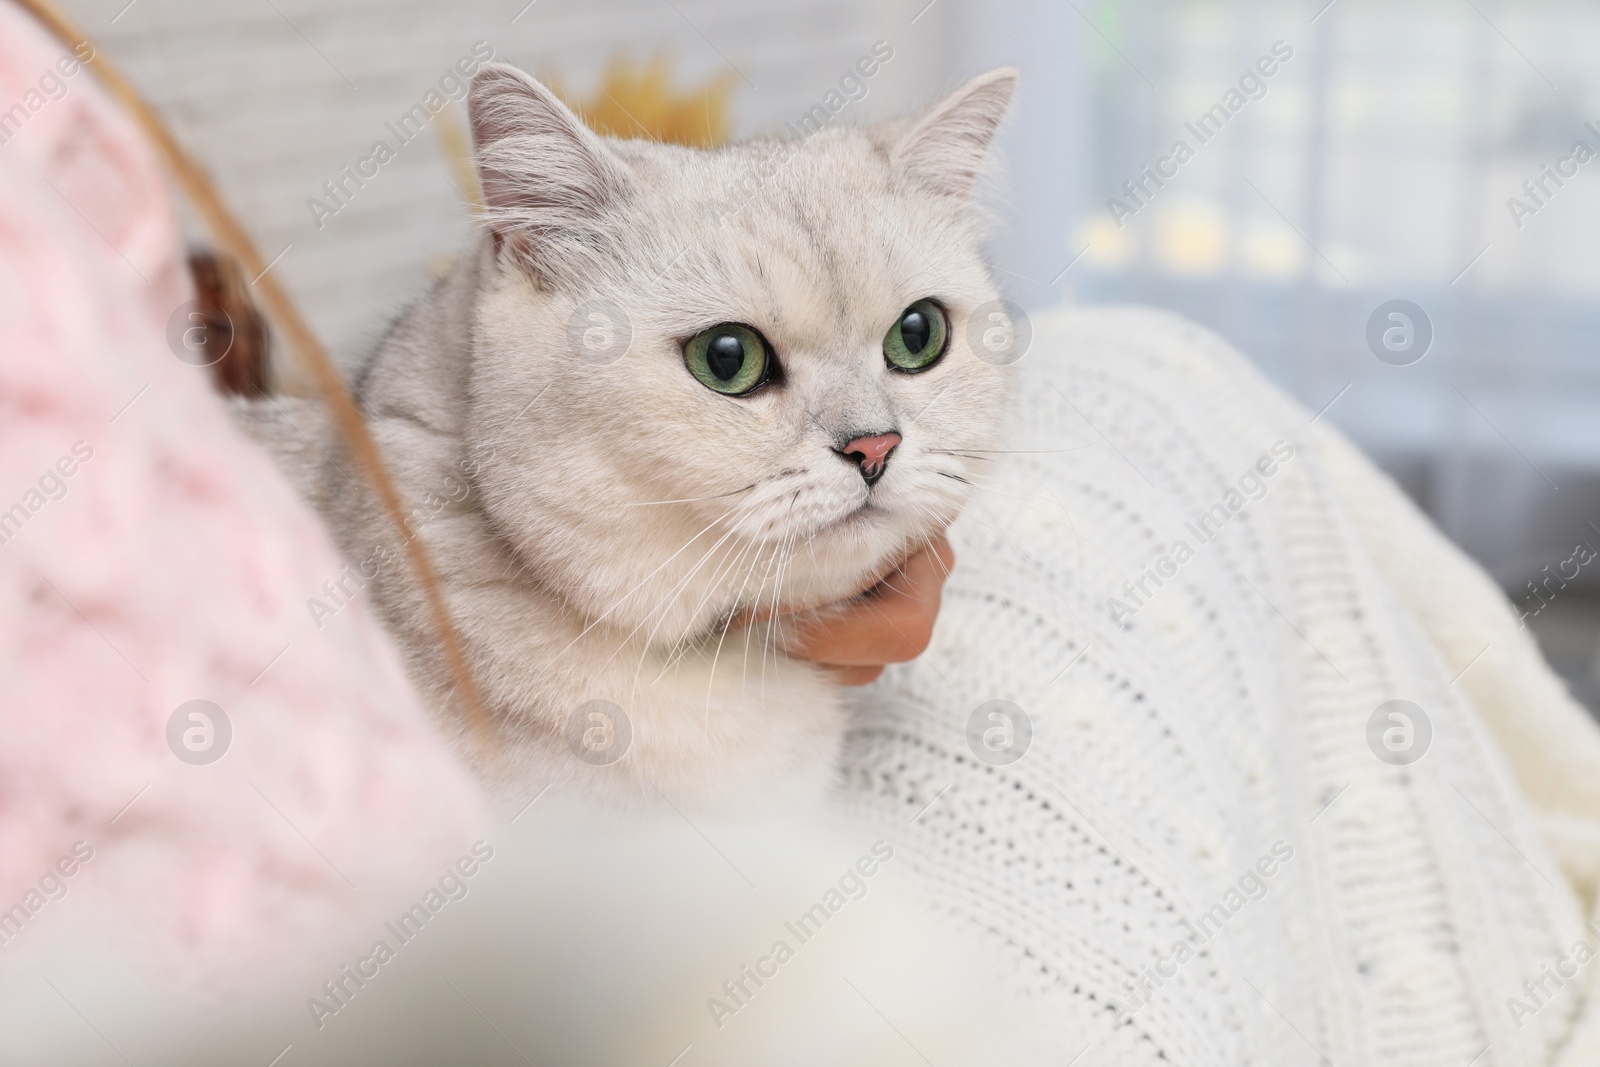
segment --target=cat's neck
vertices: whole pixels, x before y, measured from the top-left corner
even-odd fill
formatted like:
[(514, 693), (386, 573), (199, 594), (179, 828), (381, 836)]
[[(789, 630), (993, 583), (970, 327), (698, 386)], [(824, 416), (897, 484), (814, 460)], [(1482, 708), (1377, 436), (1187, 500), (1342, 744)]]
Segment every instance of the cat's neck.
[(388, 329), (353, 382), (358, 401), (369, 421), (398, 418), (415, 422), (440, 434), (459, 439), (462, 430), (465, 394), (472, 368), (473, 324), (478, 291), (485, 271), (494, 269), (492, 243), (486, 234), (476, 237), (426, 295), (409, 306)]

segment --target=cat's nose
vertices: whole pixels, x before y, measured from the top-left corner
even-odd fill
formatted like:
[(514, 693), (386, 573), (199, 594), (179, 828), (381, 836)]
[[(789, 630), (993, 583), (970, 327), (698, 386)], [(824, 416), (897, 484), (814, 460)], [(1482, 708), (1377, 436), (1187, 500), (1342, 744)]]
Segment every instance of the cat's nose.
[(899, 433), (891, 431), (882, 433), (857, 437), (835, 450), (848, 460), (857, 463), (863, 477), (869, 486), (875, 484), (885, 472), (890, 455), (903, 438)]

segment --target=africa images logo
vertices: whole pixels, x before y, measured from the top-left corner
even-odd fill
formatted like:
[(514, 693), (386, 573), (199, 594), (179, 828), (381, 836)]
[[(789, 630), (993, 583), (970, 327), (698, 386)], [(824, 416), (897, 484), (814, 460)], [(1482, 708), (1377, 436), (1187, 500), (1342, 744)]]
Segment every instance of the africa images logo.
[(357, 993), (381, 974), (383, 967), (397, 957), (399, 949), (416, 939), (427, 925), (449, 904), (465, 899), (471, 891), (471, 879), (495, 857), (494, 848), (481, 838), (471, 845), (469, 854), (464, 854), (448, 867), (417, 901), (395, 919), (384, 924), (384, 929), (393, 940), (377, 938), (367, 953), (350, 964), (343, 965), (322, 985), (321, 996), (307, 997), (306, 1006), (317, 1029), (324, 1029), (327, 1019), (340, 1013), (352, 1002)]
[(166, 728), (166, 739), (170, 750), (180, 760), (194, 766), (207, 765), (221, 759), (230, 746), (232, 735), (231, 721), (223, 709), (211, 701), (198, 699), (186, 702), (175, 709), (169, 717)]
[(1369, 716), (1366, 729), (1367, 746), (1379, 760), (1392, 766), (1409, 766), (1422, 758), (1430, 747), (1433, 733), (1430, 718), (1420, 706), (1408, 700), (1394, 699), (1379, 705)]
[(736, 976), (722, 982), (721, 995), (707, 998), (706, 1005), (712, 1020), (720, 1031), (725, 1025), (727, 1019), (739, 1013), (767, 983), (779, 975), (781, 967), (795, 957), (798, 948), (816, 937), (827, 922), (849, 904), (865, 897), (869, 890), (869, 882), (894, 856), (894, 849), (887, 841), (878, 840), (825, 891), (820, 899), (795, 919), (782, 924), (787, 937), (776, 938), (766, 954), (757, 958), (753, 965), (742, 964)]

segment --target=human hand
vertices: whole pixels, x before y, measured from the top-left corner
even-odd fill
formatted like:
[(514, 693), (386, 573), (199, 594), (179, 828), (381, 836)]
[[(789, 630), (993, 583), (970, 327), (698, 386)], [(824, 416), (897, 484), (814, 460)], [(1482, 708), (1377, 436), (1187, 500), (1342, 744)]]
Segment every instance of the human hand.
[(954, 563), (954, 552), (942, 532), (903, 561), (896, 569), (869, 590), (796, 625), (797, 635), (786, 651), (793, 657), (813, 662), (830, 670), (842, 685), (864, 685), (879, 677), (887, 664), (913, 660), (929, 646), (941, 602), (943, 585)]

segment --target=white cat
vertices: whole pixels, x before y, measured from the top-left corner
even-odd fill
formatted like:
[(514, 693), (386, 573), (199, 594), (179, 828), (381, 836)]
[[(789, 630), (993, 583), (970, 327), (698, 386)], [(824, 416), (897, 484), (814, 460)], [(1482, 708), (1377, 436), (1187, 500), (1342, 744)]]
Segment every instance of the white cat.
[[(490, 64), (474, 80), (469, 103), (487, 223), (447, 277), (394, 323), (355, 381), (359, 401), (434, 562), (497, 730), (500, 759), (479, 769), (505, 792), (528, 795), (556, 779), (619, 795), (708, 803), (784, 782), (814, 784), (827, 774), (844, 720), (839, 687), (819, 668), (784, 656), (783, 625), (729, 626), (742, 609), (823, 605), (854, 593), (959, 513), (977, 459), (997, 442), (1007, 401), (1007, 369), (975, 354), (968, 328), (975, 310), (999, 299), (981, 254), (981, 224), (970, 193), (1017, 80), (1009, 68), (978, 76), (922, 115), (863, 129), (825, 129), (796, 144), (756, 141), (711, 151), (593, 135), (549, 90), (517, 68)], [(447, 713), (452, 691), (429, 614), (404, 565), (402, 538), (310, 402), (260, 404), (247, 419), (322, 511), (408, 657), (414, 681)]]

